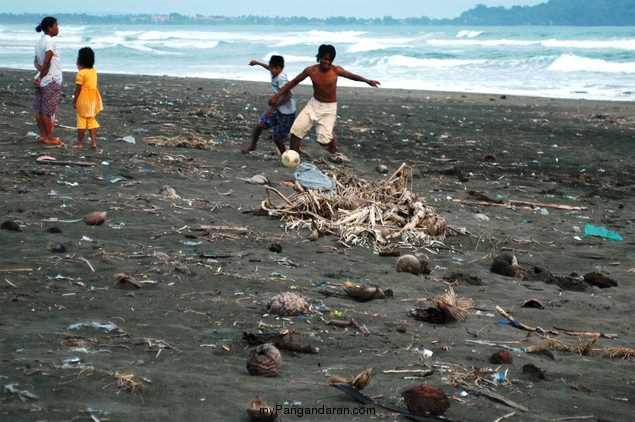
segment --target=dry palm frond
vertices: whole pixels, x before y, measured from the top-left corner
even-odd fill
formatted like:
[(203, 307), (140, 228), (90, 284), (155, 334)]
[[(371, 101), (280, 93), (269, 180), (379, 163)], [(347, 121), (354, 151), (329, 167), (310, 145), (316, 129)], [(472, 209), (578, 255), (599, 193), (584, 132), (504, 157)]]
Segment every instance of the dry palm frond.
[(212, 106), (212, 107), (196, 109), (194, 110), (190, 110), (187, 114), (191, 116), (206, 117), (210, 117), (210, 116), (218, 118), (222, 118), (222, 115), (218, 110), (216, 106)]
[[(343, 244), (350, 246), (354, 245), (371, 246), (378, 252), (390, 247), (393, 240), (405, 247), (428, 246), (445, 238), (447, 225), (446, 219), (438, 216), (433, 208), (428, 206), (408, 189), (412, 171), (407, 165), (403, 164), (389, 179), (365, 181), (343, 167), (331, 175), (336, 185), (336, 191), (324, 191), (317, 189), (311, 189), (294, 195), (288, 198), (272, 187), (266, 186), (266, 198), (260, 206), (272, 215), (286, 221), (286, 229), (317, 229), (322, 233), (337, 234)], [(271, 191), (282, 197), (283, 203), (277, 206), (273, 203)]]
[(136, 344), (147, 344), (148, 348), (147, 351), (152, 351), (157, 350), (156, 358), (158, 358), (162, 351), (166, 349), (172, 349), (180, 352), (179, 349), (171, 345), (163, 340), (159, 340), (150, 338), (146, 338), (141, 342)]
[(173, 148), (176, 147), (206, 150), (211, 150), (212, 148), (210, 143), (203, 139), (197, 137), (193, 135), (189, 135), (186, 139), (180, 136), (170, 138), (162, 136), (147, 137), (143, 139), (150, 145), (154, 146), (169, 147)]
[(635, 359), (635, 349), (623, 347), (618, 347), (616, 348), (605, 348), (602, 356), (611, 358), (620, 357), (625, 360)]
[(98, 340), (81, 337), (67, 337), (61, 341), (62, 346), (68, 347), (81, 348), (91, 348), (100, 347), (103, 345)]
[(109, 373), (110, 376), (116, 379), (116, 383), (118, 388), (123, 391), (128, 391), (135, 395), (140, 395), (144, 388), (144, 383), (135, 380), (136, 376), (132, 374), (121, 374), (117, 371)]
[(591, 350), (591, 346), (595, 343), (598, 338), (597, 336), (589, 340), (576, 346), (567, 344), (561, 341), (545, 336), (542, 337), (548, 343), (550, 347), (558, 351), (562, 351), (580, 354), (581, 355), (587, 355)]

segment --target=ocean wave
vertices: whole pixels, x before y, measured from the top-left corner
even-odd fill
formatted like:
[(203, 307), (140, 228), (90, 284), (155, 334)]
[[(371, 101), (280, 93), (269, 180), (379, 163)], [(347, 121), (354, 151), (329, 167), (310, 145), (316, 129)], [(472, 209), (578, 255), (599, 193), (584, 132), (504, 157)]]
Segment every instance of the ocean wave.
[(619, 39), (602, 41), (600, 40), (563, 40), (552, 39), (541, 42), (544, 47), (587, 49), (591, 49), (604, 50), (608, 49), (617, 50), (635, 50), (635, 39)]
[(501, 39), (481, 40), (474, 40), (462, 39), (458, 40), (452, 39), (436, 39), (434, 40), (428, 40), (427, 44), (431, 46), (462, 46), (460, 47), (468, 46), (472, 47), (483, 46), (491, 47), (502, 46), (523, 46), (540, 45), (540, 41), (520, 40)]
[(86, 26), (64, 26), (60, 23), (60, 34), (84, 34), (87, 30)]
[(306, 44), (315, 45), (317, 46), (323, 44), (351, 44), (360, 42), (360, 37), (367, 33), (363, 31), (334, 31), (310, 30), (295, 33), (294, 35), (281, 40), (277, 44), (278, 47)]
[(619, 63), (613, 62), (609, 62), (605, 60), (577, 56), (569, 54), (564, 54), (556, 59), (547, 69), (548, 71), (563, 72), (589, 72), (612, 73), (616, 73), (635, 74), (635, 62), (623, 62)]
[(487, 60), (478, 59), (474, 60), (464, 59), (440, 59), (418, 58), (400, 55), (395, 55), (381, 59), (382, 65), (407, 68), (445, 68), (465, 66), (482, 64)]
[(473, 47), (484, 46), (488, 47), (505, 46), (540, 46), (550, 48), (557, 48), (562, 49), (566, 48), (583, 49), (590, 49), (635, 50), (635, 39), (607, 40), (608, 41), (594, 40), (564, 40), (552, 39), (546, 40), (504, 39), (483, 39), (479, 40), (467, 39), (433, 39), (427, 40), (427, 44), (433, 46), (468, 46)]
[(162, 47), (170, 48), (175, 49), (211, 49), (215, 48), (219, 45), (219, 41), (199, 41), (193, 42), (185, 40), (180, 40), (178, 41), (167, 41), (161, 44)]
[(456, 37), (459, 38), (465, 37), (470, 38), (474, 38), (482, 34), (484, 31), (464, 30), (462, 30), (457, 33)]
[(288, 54), (278, 51), (273, 51), (266, 54), (261, 60), (267, 63), (272, 55), (280, 55), (284, 57), (285, 63), (303, 63), (307, 64), (315, 62), (315, 56), (303, 56)]
[(349, 46), (346, 50), (347, 53), (361, 53), (365, 52), (383, 50), (395, 48), (411, 48), (411, 40), (407, 39), (367, 39), (365, 40), (361, 40)]
[[(286, 62), (285, 71), (290, 78), (314, 63), (318, 46), (323, 43), (333, 44), (338, 52), (336, 63), (351, 72), (381, 81), (384, 88), (414, 89), (443, 91), (488, 92), (516, 95), (614, 100), (632, 99), (635, 82), (635, 37), (628, 28), (547, 27), (489, 27), (485, 28), (412, 26), (342, 27), (310, 26), (305, 27), (289, 26), (279, 27), (256, 25), (227, 26), (127, 25), (83, 25), (71, 27), (62, 26), (55, 41), (60, 51), (64, 71), (76, 72), (75, 59), (78, 48), (89, 45), (95, 50), (100, 72), (202, 77), (242, 80), (269, 81), (268, 72), (248, 66), (249, 60), (256, 59), (267, 62), (272, 54), (282, 55)], [(0, 66), (32, 69), (34, 46), (41, 36), (31, 25), (2, 25), (0, 29)], [(340, 78), (337, 84), (366, 87), (358, 82)]]

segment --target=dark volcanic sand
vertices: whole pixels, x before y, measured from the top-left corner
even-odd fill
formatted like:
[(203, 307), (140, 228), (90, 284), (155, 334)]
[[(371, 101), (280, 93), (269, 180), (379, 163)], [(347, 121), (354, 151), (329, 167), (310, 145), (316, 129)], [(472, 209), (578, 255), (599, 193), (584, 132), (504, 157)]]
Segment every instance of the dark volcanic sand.
[[(442, 248), (398, 249), (431, 261), (433, 272), (427, 277), (395, 272), (396, 256), (379, 257), (370, 248), (343, 246), (335, 235), (307, 241), (308, 231), (284, 231), (284, 222), (250, 213), (265, 197), (265, 188), (244, 181), (257, 174), (266, 174), (273, 186), (290, 197), (294, 191), (280, 182), (293, 179), (292, 170), (281, 167), (268, 139), (261, 139), (256, 154), (240, 154), (270, 94), (268, 84), (198, 79), (112, 75), (99, 75), (105, 110), (99, 117), (98, 150), (77, 150), (71, 101), (73, 75), (68, 73), (55, 134), (64, 140), (65, 147), (47, 147), (28, 132), (37, 132), (31, 106), (31, 71), (0, 70), (0, 222), (15, 221), (23, 231), (0, 230), (0, 386), (0, 421), (91, 421), (246, 421), (245, 404), (258, 394), (270, 405), (283, 405), (279, 421), (406, 420), (377, 407), (374, 415), (298, 415), (298, 408), (340, 412), (360, 410), (355, 400), (328, 385), (328, 374), (351, 377), (372, 366), (375, 374), (363, 393), (395, 406), (403, 406), (400, 391), (420, 381), (443, 389), (452, 403), (445, 417), (466, 421), (493, 421), (515, 411), (510, 421), (594, 420), (627, 421), (632, 419), (635, 381), (632, 361), (602, 356), (605, 348), (633, 347), (633, 222), (635, 169), (633, 163), (634, 126), (632, 104), (361, 88), (340, 88), (337, 130), (347, 163), (332, 165), (312, 134), (302, 145), (322, 169), (343, 165), (366, 179), (385, 178), (374, 170), (381, 163), (392, 172), (404, 162), (414, 170), (411, 189), (448, 220), (449, 230)], [(493, 386), (486, 376), (497, 367), (488, 358), (500, 348), (466, 341), (507, 342), (511, 347), (549, 346), (539, 335), (501, 324), (498, 305), (524, 324), (558, 332), (550, 336), (575, 348), (589, 339), (565, 334), (563, 329), (615, 334), (617, 339), (598, 338), (586, 355), (551, 349), (558, 359), (512, 351), (514, 362), (498, 369), (508, 374), (504, 383)], [(320, 347), (320, 354), (303, 354), (282, 350), (283, 368), (276, 378), (251, 377), (244, 366), (251, 347), (242, 338), (243, 332), (256, 332), (261, 322), (264, 328), (295, 329), (294, 342)], [(265, 317), (268, 298), (293, 287), (306, 298), (318, 301), (367, 327), (371, 335), (324, 324), (333, 317), (314, 310), (308, 317)], [(435, 325), (410, 318), (410, 309), (433, 306), (427, 299), (443, 295), (454, 278), (456, 295), (475, 302), (464, 321)], [(338, 291), (346, 280), (393, 289), (395, 298), (364, 303), (319, 293), (322, 282)], [(504, 251), (514, 251), (520, 266), (530, 272), (536, 267), (547, 269), (552, 277), (513, 278), (489, 272), (493, 257)], [(479, 384), (530, 410), (525, 412), (449, 384), (453, 376), (474, 384), (466, 375), (476, 369), (486, 374)], [(624, 236), (622, 243), (594, 236), (581, 239), (586, 223), (608, 228)], [(147, 140), (189, 140), (206, 140), (211, 150), (150, 145)], [(619, 283), (603, 290), (584, 283), (578, 276), (597, 271)], [(113, 285), (118, 272), (145, 282), (139, 290), (121, 290)], [(421, 380), (403, 379), (414, 374), (383, 373), (395, 369), (435, 369), (434, 374)], [(92, 166), (38, 164), (35, 159), (44, 153), (63, 161), (93, 162)], [(92, 211), (107, 211), (107, 223), (91, 227), (80, 220)], [(528, 363), (546, 370), (546, 379), (533, 379), (521, 370)], [(91, 327), (70, 331), (71, 324), (116, 324), (117, 332)], [(479, 203), (472, 190), (502, 199), (503, 204)], [(301, 107), (309, 99), (310, 89), (303, 85), (295, 91)], [(522, 307), (532, 297), (542, 302), (544, 309)], [(283, 246), (279, 255), (267, 249), (273, 242)], [(66, 253), (50, 252), (54, 244), (64, 244)], [(39, 398), (22, 397), (13, 390), (25, 390)], [(193, 230), (198, 225), (215, 226), (210, 232)], [(179, 196), (160, 192), (166, 184)], [(201, 253), (224, 256), (214, 259), (200, 258)], [(476, 219), (477, 211), (487, 215), (489, 222)], [(116, 140), (131, 135), (136, 144)], [(423, 358), (424, 348), (434, 352), (431, 358)], [(62, 233), (46, 231), (56, 225)]]

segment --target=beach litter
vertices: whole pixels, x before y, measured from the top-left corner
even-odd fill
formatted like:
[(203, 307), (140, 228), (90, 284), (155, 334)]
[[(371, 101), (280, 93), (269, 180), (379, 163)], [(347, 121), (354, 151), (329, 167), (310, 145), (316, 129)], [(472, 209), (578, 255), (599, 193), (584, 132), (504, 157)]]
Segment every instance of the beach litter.
[[(345, 169), (339, 168), (329, 177), (336, 185), (336, 190), (309, 189), (288, 198), (272, 186), (266, 186), (266, 199), (260, 204), (272, 217), (277, 217), (286, 222), (285, 230), (308, 228), (314, 231), (318, 229), (321, 234), (338, 234), (340, 242), (348, 246), (357, 245), (371, 247), (378, 253), (389, 251), (396, 247), (413, 248), (432, 245), (445, 239), (447, 224), (445, 218), (440, 217), (433, 208), (428, 206), (407, 188), (411, 180), (412, 169), (404, 164), (388, 179), (368, 181), (360, 178)], [(273, 203), (271, 191), (282, 197), (283, 203), (278, 205)]]
[(89, 328), (102, 329), (109, 333), (115, 331), (124, 332), (114, 324), (109, 322), (105, 323), (97, 321), (85, 321), (69, 325), (68, 330), (80, 330), (84, 328)]
[(314, 165), (309, 163), (303, 162), (298, 165), (296, 170), (294, 173), (294, 177), (305, 190), (312, 189), (319, 189), (334, 190), (336, 187), (334, 180), (323, 173)]
[(135, 144), (136, 142), (135, 138), (132, 136), (128, 135), (120, 138), (117, 138), (116, 141), (122, 141), (131, 144)]
[(595, 226), (588, 223), (585, 227), (585, 235), (581, 238), (585, 238), (589, 236), (595, 236), (612, 240), (619, 241), (623, 241), (623, 237), (616, 232), (608, 229), (604, 227)]
[(7, 392), (18, 395), (21, 401), (26, 402), (29, 400), (36, 400), (40, 398), (37, 395), (25, 389), (23, 390), (18, 388), (17, 384), (7, 384), (3, 386)]

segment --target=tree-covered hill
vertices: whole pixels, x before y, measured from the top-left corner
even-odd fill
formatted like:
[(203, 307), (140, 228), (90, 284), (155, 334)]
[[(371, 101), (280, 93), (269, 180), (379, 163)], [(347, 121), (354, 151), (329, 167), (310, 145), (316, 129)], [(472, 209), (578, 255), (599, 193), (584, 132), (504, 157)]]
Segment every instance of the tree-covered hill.
[(635, 0), (552, 0), (535, 6), (515, 6), (509, 9), (501, 7), (487, 7), (481, 4), (470, 10), (465, 12), (458, 18), (454, 20), (456, 23), (478, 25), (548, 25), (571, 26), (635, 26)]

